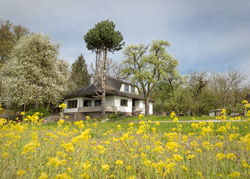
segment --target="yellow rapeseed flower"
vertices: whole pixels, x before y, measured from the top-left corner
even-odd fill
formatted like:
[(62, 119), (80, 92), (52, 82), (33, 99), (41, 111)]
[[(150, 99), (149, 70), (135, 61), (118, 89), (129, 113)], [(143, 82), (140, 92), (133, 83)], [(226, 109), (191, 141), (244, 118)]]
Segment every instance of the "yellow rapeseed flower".
[(226, 158), (227, 156), (227, 159), (233, 160), (237, 158), (235, 155), (236, 154), (231, 153), (227, 153)]
[(65, 173), (57, 174), (55, 178), (56, 179), (72, 179), (72, 177), (70, 177), (67, 173), (63, 172)]
[(221, 159), (226, 158), (226, 155), (221, 153), (217, 153), (216, 155), (216, 159), (223, 160)]
[(32, 141), (28, 143), (24, 146), (22, 153), (23, 154), (25, 154), (29, 152), (35, 152), (35, 149), (40, 146), (40, 142), (39, 144), (38, 141)]
[(181, 170), (187, 171), (189, 169), (187, 167), (183, 165), (181, 168), (183, 169)]
[(48, 177), (48, 176), (45, 172), (41, 172), (40, 177), (39, 175), (38, 179), (47, 179)]
[(19, 169), (19, 171), (18, 169), (16, 174), (19, 176), (23, 176), (26, 172), (25, 170)]
[(63, 103), (59, 105), (59, 108), (64, 109), (66, 108), (66, 104), (64, 103)]
[(110, 167), (108, 164), (102, 164), (101, 166), (103, 170), (108, 171)]
[(83, 170), (88, 170), (91, 166), (90, 162), (89, 161), (85, 161), (87, 162), (83, 163), (82, 168), (83, 166)]
[(138, 116), (140, 120), (145, 116), (143, 114), (139, 114)]
[(240, 177), (240, 172), (235, 171), (230, 174), (228, 176), (233, 178), (234, 177)]
[(25, 112), (22, 112), (19, 114), (24, 116), (25, 114)]
[(170, 115), (171, 118), (174, 118), (176, 115), (174, 111), (172, 111)]
[(114, 163), (117, 165), (122, 166), (124, 164), (123, 160), (118, 160)]

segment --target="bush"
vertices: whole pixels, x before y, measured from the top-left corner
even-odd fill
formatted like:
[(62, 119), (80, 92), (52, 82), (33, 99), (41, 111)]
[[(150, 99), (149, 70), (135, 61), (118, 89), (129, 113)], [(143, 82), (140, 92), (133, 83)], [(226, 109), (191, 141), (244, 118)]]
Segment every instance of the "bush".
[(30, 109), (28, 109), (30, 110), (26, 112), (26, 115), (32, 115), (37, 112), (42, 113), (43, 113), (43, 117), (45, 117), (49, 115), (50, 115), (50, 111), (49, 113), (45, 107), (40, 107), (37, 109), (32, 109), (34, 108)]

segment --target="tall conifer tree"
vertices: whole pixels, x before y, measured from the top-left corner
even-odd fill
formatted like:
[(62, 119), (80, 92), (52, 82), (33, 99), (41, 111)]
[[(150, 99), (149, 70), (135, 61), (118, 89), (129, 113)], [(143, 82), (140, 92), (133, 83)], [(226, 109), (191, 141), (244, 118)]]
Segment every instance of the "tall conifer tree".
[(82, 54), (77, 58), (77, 59), (72, 65), (71, 79), (73, 83), (73, 88), (76, 89), (80, 88), (89, 84), (89, 74), (87, 69), (87, 65), (84, 58)]

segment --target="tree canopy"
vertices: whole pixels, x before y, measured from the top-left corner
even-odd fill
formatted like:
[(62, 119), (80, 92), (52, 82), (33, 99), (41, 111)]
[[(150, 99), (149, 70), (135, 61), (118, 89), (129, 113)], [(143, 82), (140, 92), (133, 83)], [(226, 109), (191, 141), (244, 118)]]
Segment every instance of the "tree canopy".
[(121, 32), (115, 30), (115, 26), (114, 22), (107, 20), (106, 21), (102, 21), (95, 25), (95, 27), (89, 30), (87, 34), (84, 37), (85, 43), (86, 41), (87, 47), (88, 49), (95, 52), (99, 50), (107, 49), (107, 51), (112, 52), (121, 50), (123, 45), (124, 45), (123, 38)]
[(89, 84), (89, 79), (90, 77), (87, 69), (87, 65), (84, 58), (82, 54), (81, 54), (73, 64), (72, 63), (71, 70), (71, 79), (73, 83), (73, 90), (80, 88)]
[(170, 74), (177, 73), (176, 68), (179, 62), (166, 52), (166, 47), (170, 46), (169, 42), (161, 40), (156, 40), (152, 41), (151, 45), (147, 46), (142, 44), (138, 45), (131, 45), (125, 48), (124, 52), (125, 60), (122, 61), (125, 66), (124, 70), (123, 68), (123, 73), (131, 76), (132, 82), (136, 83), (138, 82), (142, 89), (143, 94), (145, 99), (145, 112), (147, 116), (149, 109), (149, 105), (148, 107), (149, 99), (153, 90), (159, 83), (161, 81), (168, 78)]
[(107, 65), (107, 56), (108, 52), (113, 52), (120, 50), (124, 44), (123, 39), (121, 32), (115, 30), (115, 26), (114, 22), (108, 20), (100, 22), (96, 24), (94, 28), (90, 29), (84, 37), (84, 39), (88, 49), (96, 53), (96, 59), (94, 73), (95, 71), (94, 78), (95, 83), (100, 83), (98, 84), (102, 87), (99, 89), (101, 91), (102, 105), (102, 118), (106, 117), (105, 116), (105, 105), (106, 87)]
[(13, 104), (19, 106), (25, 105), (42, 104), (48, 103), (55, 104), (62, 98), (65, 93), (67, 89), (67, 81), (69, 76), (68, 69), (67, 71), (68, 65), (63, 61), (58, 59), (58, 51), (59, 45), (52, 43), (49, 37), (42, 34), (32, 34), (28, 36), (20, 39), (16, 45), (13, 48), (9, 56), (9, 60), (4, 63), (1, 69), (1, 78), (4, 79), (5, 83), (3, 83), (3, 95), (9, 100), (7, 100), (9, 104)]
[(27, 28), (20, 25), (14, 25), (9, 21), (1, 21), (0, 24), (0, 63), (3, 63), (7, 58), (10, 52), (13, 47), (21, 37), (25, 36), (29, 34), (29, 30)]

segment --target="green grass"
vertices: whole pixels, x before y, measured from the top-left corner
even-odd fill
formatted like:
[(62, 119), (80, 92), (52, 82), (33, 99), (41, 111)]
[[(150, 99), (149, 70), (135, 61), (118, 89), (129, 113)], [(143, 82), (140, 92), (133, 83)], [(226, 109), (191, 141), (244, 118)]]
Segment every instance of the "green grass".
[[(206, 115), (198, 117), (194, 116), (180, 116), (179, 119), (181, 121), (193, 120), (194, 117), (197, 120), (206, 120), (215, 119), (215, 117), (205, 116)], [(144, 116), (145, 121), (146, 120), (157, 121), (169, 121), (173, 120), (169, 117), (171, 116), (158, 116), (153, 115), (149, 116)], [(130, 116), (132, 117), (127, 117), (119, 120), (126, 122), (124, 121), (129, 122), (137, 121), (139, 120), (138, 116)]]
[[(101, 137), (104, 132), (111, 130), (115, 130), (119, 124), (121, 127), (121, 131), (126, 132), (129, 127), (129, 122), (127, 121), (120, 120), (118, 121), (109, 121), (102, 123), (98, 123), (98, 125), (95, 131), (95, 137)], [(156, 127), (157, 129), (157, 133), (161, 133), (161, 134), (165, 133), (172, 132), (172, 128), (177, 128), (177, 125), (181, 124), (182, 126), (182, 133), (185, 134), (195, 132), (191, 126), (192, 123), (181, 123), (169, 122), (167, 123), (160, 123), (160, 125)], [(239, 128), (238, 132), (243, 135), (247, 134), (248, 130), (247, 132), (246, 128), (249, 129), (250, 127), (250, 123), (248, 122), (233, 122), (233, 125)], [(45, 124), (41, 126), (41, 128), (46, 129), (51, 129), (51, 127), (57, 127), (57, 123), (53, 122), (49, 122), (51, 123), (45, 123)], [(65, 128), (67, 126), (71, 129), (76, 128), (76, 126), (72, 124), (68, 123), (66, 123), (64, 124)], [(218, 128), (218, 126), (224, 125), (227, 123), (225, 122), (222, 122), (218, 123), (214, 123), (214, 128)], [(139, 118), (135, 124), (134, 122), (134, 127), (137, 128), (139, 127)], [(90, 121), (89, 124), (91, 127), (94, 122)], [(151, 126), (155, 126), (154, 122)], [(85, 126), (87, 126), (87, 124), (85, 121)], [(217, 133), (215, 132), (214, 132), (215, 134)]]

